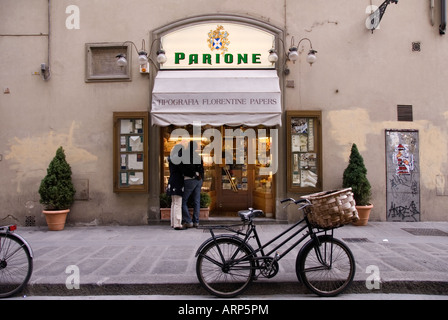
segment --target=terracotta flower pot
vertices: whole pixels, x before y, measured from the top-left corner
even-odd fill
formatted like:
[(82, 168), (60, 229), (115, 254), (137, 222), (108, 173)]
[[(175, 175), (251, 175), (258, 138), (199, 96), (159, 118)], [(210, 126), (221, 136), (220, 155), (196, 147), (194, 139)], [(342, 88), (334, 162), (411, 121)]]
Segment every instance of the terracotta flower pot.
[[(171, 214), (171, 209), (169, 208), (160, 208), (161, 218), (161, 220), (170, 220)], [(199, 215), (200, 220), (208, 220), (209, 218), (209, 208), (200, 208), (200, 217)], [(189, 208), (189, 213), (190, 211), (191, 216), (193, 216), (193, 209), (191, 208)]]
[(48, 227), (50, 231), (59, 231), (64, 229), (67, 215), (70, 211), (70, 209), (65, 209), (67, 210), (42, 210), (45, 215)]
[(370, 205), (366, 206), (356, 206), (356, 208), (358, 212), (359, 220), (351, 224), (358, 226), (363, 226), (367, 225), (367, 221), (368, 222), (371, 210), (373, 207), (373, 205)]

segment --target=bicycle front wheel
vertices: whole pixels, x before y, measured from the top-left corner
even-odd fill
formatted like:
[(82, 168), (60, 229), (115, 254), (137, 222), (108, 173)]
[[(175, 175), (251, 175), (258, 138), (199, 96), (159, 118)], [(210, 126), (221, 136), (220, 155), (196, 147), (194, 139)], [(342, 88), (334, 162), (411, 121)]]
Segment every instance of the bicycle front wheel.
[(296, 262), (296, 272), (298, 277), (302, 280), (306, 287), (319, 296), (324, 296), (328, 297), (337, 295), (345, 290), (351, 283), (354, 277), (355, 271), (355, 261), (352, 253), (348, 247), (341, 241), (329, 236), (320, 236), (317, 240), (311, 241), (306, 245), (298, 256)]
[(197, 276), (200, 282), (205, 289), (212, 294), (218, 297), (227, 298), (234, 297), (243, 292), (252, 281), (255, 271), (255, 262), (251, 255), (252, 251), (245, 243), (234, 238), (224, 237), (215, 240), (206, 245), (199, 253), (196, 265)]
[(11, 296), (23, 290), (31, 276), (33, 266), (30, 252), (22, 240), (10, 234), (0, 234), (0, 298), (3, 298)]

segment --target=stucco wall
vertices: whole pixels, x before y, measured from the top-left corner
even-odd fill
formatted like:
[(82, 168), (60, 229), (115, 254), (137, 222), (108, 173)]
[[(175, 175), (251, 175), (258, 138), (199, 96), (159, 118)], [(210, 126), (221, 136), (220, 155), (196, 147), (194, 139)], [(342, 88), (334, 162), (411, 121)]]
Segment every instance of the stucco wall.
[[(149, 111), (151, 76), (139, 74), (137, 64), (132, 64), (132, 82), (85, 83), (85, 43), (134, 41), (139, 47), (143, 38), (149, 51), (151, 31), (178, 20), (206, 14), (233, 14), (262, 21), (284, 30), (286, 51), (293, 35), (296, 43), (303, 37), (309, 37), (318, 53), (318, 60), (311, 68), (304, 60), (305, 54), (294, 64), (288, 63), (290, 73), (283, 80), (294, 80), (294, 88), (284, 88), (284, 109), (289, 110), (322, 110), (323, 146), (323, 188), (328, 189), (341, 187), (342, 172), (346, 166), (351, 144), (356, 143), (365, 159), (373, 189), (373, 220), (385, 220), (386, 215), (385, 129), (418, 129), (420, 140), (421, 220), (446, 220), (447, 197), (436, 193), (436, 177), (447, 175), (447, 99), (445, 75), (448, 65), (445, 55), (448, 50), (448, 39), (438, 33), (440, 11), (436, 10), (436, 26), (430, 24), (428, 2), (419, 0), (407, 0), (389, 6), (379, 29), (372, 33), (365, 28), (366, 10), (371, 0), (327, 1), (323, 0), (217, 1), (166, 1), (70, 0), (50, 1), (50, 56), (51, 78), (45, 82), (38, 74), (41, 62), (47, 63), (47, 0), (3, 0), (0, 5), (0, 45), (2, 52), (0, 63), (0, 221), (12, 220), (23, 225), (26, 215), (36, 215), (36, 224), (44, 224), (37, 189), (46, 169), (58, 146), (63, 145), (72, 168), (75, 181), (89, 181), (89, 200), (76, 201), (68, 220), (75, 223), (104, 224), (145, 224), (155, 195), (125, 195), (112, 193), (112, 111)], [(414, 122), (396, 122), (396, 107), (400, 104), (413, 105)], [(79, 29), (67, 29), (66, 23), (71, 14), (65, 12), (69, 5), (76, 5), (80, 11)], [(278, 178), (277, 199), (285, 196), (286, 170), (280, 169)], [(421, 41), (421, 52), (413, 52), (410, 45)], [(25, 204), (31, 202), (35, 207), (26, 209)], [(372, 1), (377, 6), (383, 1)]]

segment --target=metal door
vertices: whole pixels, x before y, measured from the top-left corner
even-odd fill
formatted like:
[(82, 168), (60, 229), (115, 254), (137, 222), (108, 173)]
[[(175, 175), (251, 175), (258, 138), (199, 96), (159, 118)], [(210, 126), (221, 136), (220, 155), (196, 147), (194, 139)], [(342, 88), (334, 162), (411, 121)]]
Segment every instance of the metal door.
[(387, 183), (386, 190), (387, 212), (387, 221), (420, 221), (420, 182), (419, 159), (419, 143), (417, 130), (386, 130), (386, 175)]

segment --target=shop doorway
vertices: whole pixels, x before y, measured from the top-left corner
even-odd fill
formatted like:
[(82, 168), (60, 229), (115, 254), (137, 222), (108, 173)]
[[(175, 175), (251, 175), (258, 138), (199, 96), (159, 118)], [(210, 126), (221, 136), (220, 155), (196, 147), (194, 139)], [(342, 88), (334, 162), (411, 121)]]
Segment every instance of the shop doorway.
[[(189, 138), (200, 142), (205, 171), (203, 182), (202, 191), (207, 193), (211, 196), (210, 217), (230, 217), (237, 216), (237, 211), (252, 207), (263, 210), (267, 217), (274, 217), (274, 192), (275, 174), (263, 169), (270, 166), (269, 161), (260, 161), (261, 157), (256, 156), (264, 153), (269, 160), (271, 143), (270, 128), (265, 126), (253, 127), (240, 126), (236, 127), (225, 126), (213, 127), (208, 125), (202, 126), (200, 135), (194, 131), (192, 125), (184, 126), (177, 126), (172, 125), (162, 128), (163, 163), (162, 178), (163, 183), (162, 190), (165, 190), (169, 176), (168, 157), (173, 147), (179, 143), (186, 143), (185, 139), (177, 135), (179, 128), (188, 132)], [(210, 139), (208, 129), (214, 130), (215, 136)], [(255, 151), (255, 156), (250, 153)]]

